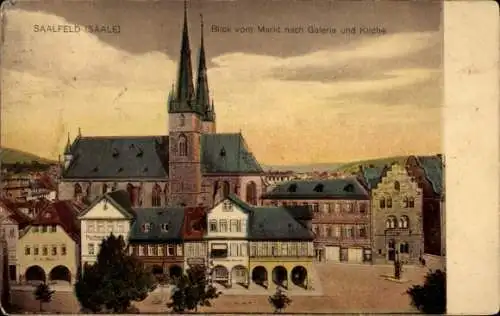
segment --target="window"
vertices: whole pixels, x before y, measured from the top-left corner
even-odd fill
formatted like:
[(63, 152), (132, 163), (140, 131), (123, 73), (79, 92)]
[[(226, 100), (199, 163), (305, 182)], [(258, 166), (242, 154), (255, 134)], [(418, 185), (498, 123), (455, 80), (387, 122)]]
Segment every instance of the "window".
[(105, 226), (103, 222), (101, 221), (100, 220), (97, 224), (97, 232), (102, 233), (106, 232), (105, 231)]
[(247, 254), (247, 248), (246, 250), (247, 245), (242, 243), (240, 243), (239, 246), (239, 252), (240, 256), (246, 256)]
[(179, 118), (179, 124), (181, 127), (185, 126), (185, 118), (184, 114), (181, 114)]
[(86, 224), (87, 230), (87, 232), (94, 233), (95, 231), (95, 224), (94, 222), (90, 222), (90, 221)]
[(346, 226), (345, 228), (345, 232), (346, 238), (354, 238), (354, 230), (352, 226)]
[(318, 192), (323, 192), (324, 185), (320, 183), (318, 184), (314, 187), (314, 191), (320, 193)]
[(285, 242), (284, 241), (281, 245), (281, 256), (288, 256), (288, 244)]
[(246, 186), (246, 201), (251, 205), (257, 205), (257, 187), (255, 183), (256, 182), (250, 181)]
[(257, 245), (255, 243), (251, 243), (250, 250), (250, 256), (257, 256)]
[(366, 212), (367, 207), (365, 203), (363, 202), (362, 201), (359, 205), (359, 211), (361, 214), (365, 214)]
[(227, 198), (229, 196), (230, 192), (230, 186), (229, 182), (225, 181), (222, 184), (222, 190), (223, 198)]
[(178, 147), (179, 155), (182, 156), (186, 156), (188, 155), (187, 150), (187, 140), (186, 136), (180, 134), (178, 142)]
[(293, 242), (292, 242), (290, 246), (290, 256), (297, 256), (298, 254), (298, 247), (297, 243)]
[(236, 243), (230, 243), (230, 256), (234, 256), (235, 257), (239, 256), (238, 249), (238, 244)]
[(415, 206), (415, 201), (413, 197), (410, 197), (408, 202), (409, 206), (407, 207), (411, 208), (414, 208)]
[(48, 226), (44, 225), (42, 227), (42, 233), (46, 233), (47, 231), (47, 227)]
[(61, 247), (61, 255), (65, 256), (67, 252), (66, 251), (66, 246), (64, 245), (62, 246)]
[(400, 253), (403, 253), (408, 254), (409, 252), (409, 244), (406, 242), (404, 242), (400, 244)]
[(403, 199), (403, 202), (404, 208), (408, 208), (409, 204), (408, 201), (408, 197), (405, 196)]
[(402, 216), (399, 221), (399, 228), (401, 228), (405, 229), (409, 227), (409, 218), (406, 216)]
[(165, 254), (165, 250), (163, 245), (158, 245), (157, 249), (158, 251), (158, 256), (164, 256)]
[(386, 203), (387, 208), (392, 208), (392, 199), (391, 197), (387, 197), (387, 205)]
[(95, 255), (95, 245), (93, 243), (89, 243), (88, 246), (88, 254), (91, 255)]
[(341, 236), (341, 226), (339, 225), (334, 225), (333, 227), (334, 237), (336, 238), (340, 238)]
[(220, 232), (227, 232), (228, 228), (227, 224), (227, 220), (222, 219), (221, 221), (220, 219)]
[(161, 224), (161, 232), (168, 232), (169, 228), (169, 225), (164, 223), (165, 224)]
[(215, 220), (210, 220), (210, 222), (209, 227), (211, 232), (217, 232), (217, 221)]
[(112, 221), (108, 221), (107, 224), (107, 232), (109, 233), (113, 232), (114, 228), (114, 223)]
[(313, 203), (312, 208), (314, 213), (315, 211), (315, 213), (319, 212), (319, 204), (317, 203)]
[(379, 206), (380, 208), (384, 208), (386, 207), (385, 198), (381, 198), (379, 201)]
[(124, 224), (122, 223), (118, 223), (117, 226), (117, 230), (119, 233), (123, 233), (124, 231)]
[(74, 198), (79, 198), (82, 194), (83, 191), (81, 185), (77, 183), (76, 185), (75, 183), (74, 190)]
[(57, 247), (56, 246), (52, 246), (52, 256), (56, 256), (57, 254)]
[(14, 238), (15, 236), (15, 230), (14, 228), (10, 228), (9, 232), (9, 236), (10, 238)]
[(386, 223), (386, 229), (392, 229), (396, 228), (396, 218), (392, 216), (391, 216), (387, 218)]
[(307, 256), (308, 254), (308, 244), (304, 242), (302, 242), (300, 246), (300, 251), (299, 256)]
[(364, 238), (368, 237), (367, 236), (367, 227), (363, 226), (360, 226), (359, 229), (359, 237)]
[(332, 229), (331, 227), (327, 227), (326, 232), (327, 237), (332, 237)]
[(338, 215), (339, 215), (341, 211), (341, 207), (340, 203), (336, 202), (335, 205), (334, 210), (335, 208), (335, 214)]
[(37, 256), (39, 255), (39, 250), (38, 246), (35, 246), (33, 250), (34, 255)]
[(315, 226), (314, 228), (314, 232), (316, 236), (316, 237), (320, 237), (321, 235), (320, 229), (319, 226)]
[[(363, 249), (363, 260), (364, 262), (368, 262), (372, 260), (372, 254), (371, 249)], [(380, 251), (381, 253), (381, 250)]]
[(137, 247), (138, 256), (142, 256), (144, 255), (144, 251), (143, 247), (138, 245), (139, 246), (135, 246)]
[(228, 256), (228, 245), (226, 244), (219, 243), (215, 243), (211, 245), (211, 247), (210, 256), (216, 258), (224, 258)]
[(227, 212), (232, 211), (232, 206), (231, 202), (226, 200), (226, 201), (223, 202), (223, 211)]
[(162, 191), (160, 186), (156, 183), (153, 188), (152, 193), (152, 205), (153, 207), (157, 207), (161, 206), (161, 195)]
[(288, 188), (288, 192), (293, 193), (297, 191), (297, 184), (293, 183), (291, 184), (290, 184)]
[(42, 254), (43, 256), (47, 256), (48, 254), (48, 250), (47, 246), (43, 246), (42, 250)]
[(141, 228), (144, 233), (146, 233), (150, 232), (151, 228), (151, 224), (149, 223), (144, 223)]
[(157, 255), (157, 250), (155, 246), (149, 245), (148, 248), (148, 254), (149, 256), (153, 256)]
[(175, 249), (174, 245), (167, 245), (167, 256), (174, 256), (175, 254)]
[(25, 255), (30, 255), (31, 251), (30, 247), (25, 247)]
[(352, 203), (346, 203), (345, 206), (346, 211), (350, 213), (354, 212), (353, 211), (353, 207)]
[(400, 191), (400, 183), (397, 181), (395, 181), (394, 186), (395, 191)]
[(234, 219), (230, 220), (230, 231), (233, 232), (238, 232), (237, 230), (238, 226), (237, 228), (238, 221)]
[(102, 188), (102, 194), (103, 194), (107, 193), (108, 189), (108, 187), (106, 183), (103, 183)]

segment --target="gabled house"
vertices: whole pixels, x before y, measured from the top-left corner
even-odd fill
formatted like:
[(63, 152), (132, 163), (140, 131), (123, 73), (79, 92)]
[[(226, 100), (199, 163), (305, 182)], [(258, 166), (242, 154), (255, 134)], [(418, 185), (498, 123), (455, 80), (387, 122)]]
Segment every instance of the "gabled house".
[(19, 211), (8, 201), (4, 200), (0, 200), (0, 218), (1, 228), (0, 233), (2, 238), (5, 240), (8, 254), (8, 259), (9, 281), (17, 281), (18, 272), (17, 255), (17, 246), (19, 235), (19, 231), (22, 230), (30, 223), (31, 219)]
[(95, 262), (100, 249), (100, 245), (103, 239), (112, 234), (116, 236), (121, 236), (127, 241), (131, 225), (136, 213), (132, 208), (128, 193), (122, 190), (106, 193), (97, 199), (89, 206), (81, 212), (78, 218), (80, 220), (81, 228), (80, 238), (81, 242), (81, 259), (82, 267), (86, 264), (91, 264)]
[(204, 237), (207, 228), (206, 221), (206, 213), (207, 209), (204, 207), (187, 207), (184, 211), (183, 235), (184, 251), (184, 268), (185, 270), (194, 265), (207, 266), (207, 243)]
[(249, 265), (251, 273), (252, 285), (260, 285), (267, 288), (273, 285), (288, 288), (295, 286), (306, 288), (310, 288), (312, 284), (311, 273), (313, 269), (314, 248), (313, 247), (314, 235), (305, 222), (301, 222), (296, 218), (305, 218), (302, 211), (290, 211), (290, 208), (280, 207), (257, 207), (253, 209), (248, 236), (250, 248), (249, 255)]
[(207, 212), (207, 231), (204, 238), (207, 240), (209, 266), (213, 271), (212, 277), (214, 281), (218, 282), (230, 287), (236, 284), (247, 286), (249, 282), (248, 225), (253, 207), (239, 199), (236, 195), (230, 194), (224, 199)]
[(28, 281), (66, 281), (72, 283), (75, 281), (79, 270), (80, 252), (79, 248), (80, 238), (80, 230), (79, 223), (77, 219), (78, 211), (71, 201), (57, 201), (49, 204), (43, 209), (39, 213), (30, 224), (20, 232), (17, 248), (17, 254), (19, 270), (19, 279), (21, 282)]
[(129, 234), (129, 252), (134, 255), (158, 278), (173, 278), (179, 276), (183, 273), (184, 260), (182, 238), (182, 231), (184, 219), (184, 208), (142, 208), (140, 209), (135, 209), (136, 217)]

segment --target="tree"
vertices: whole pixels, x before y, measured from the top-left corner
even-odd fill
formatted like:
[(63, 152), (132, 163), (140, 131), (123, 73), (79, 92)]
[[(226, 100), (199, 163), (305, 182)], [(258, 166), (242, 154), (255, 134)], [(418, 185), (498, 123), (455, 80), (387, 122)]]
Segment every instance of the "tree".
[(42, 310), (43, 305), (41, 304), (50, 302), (55, 291), (50, 289), (50, 287), (44, 282), (45, 283), (40, 283), (36, 288), (34, 292), (35, 299), (39, 301), (40, 305), (40, 312), (44, 311)]
[(446, 314), (446, 273), (438, 269), (435, 271), (431, 271), (426, 275), (424, 285), (415, 285), (407, 290), (407, 294), (410, 295), (412, 302), (410, 303), (420, 311), (427, 314)]
[(129, 255), (126, 250), (125, 242), (122, 236), (117, 237), (112, 234), (101, 243), (99, 252), (96, 263), (92, 265), (86, 265), (75, 286), (75, 293), (83, 309), (96, 313), (104, 311), (114, 313), (126, 313), (131, 307), (131, 301), (143, 301), (155, 287), (155, 282), (153, 276), (149, 271), (145, 270), (142, 264), (136, 257)]
[(269, 301), (274, 308), (276, 313), (282, 312), (286, 307), (292, 303), (292, 301), (286, 294), (280, 286), (278, 286), (275, 293), (271, 296), (269, 297)]
[(193, 311), (197, 312), (199, 306), (211, 306), (211, 300), (216, 299), (221, 294), (208, 279), (211, 272), (207, 272), (204, 267), (205, 266), (196, 265), (187, 270), (185, 274), (174, 280), (174, 284), (175, 286), (172, 292), (171, 301), (167, 305), (167, 307), (171, 308), (173, 312), (180, 313), (188, 311)]

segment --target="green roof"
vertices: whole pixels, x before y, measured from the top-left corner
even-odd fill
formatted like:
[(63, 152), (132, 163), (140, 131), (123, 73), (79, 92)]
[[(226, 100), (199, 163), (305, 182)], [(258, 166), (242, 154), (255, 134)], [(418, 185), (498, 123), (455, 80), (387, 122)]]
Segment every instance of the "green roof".
[(270, 192), (263, 195), (262, 198), (267, 199), (369, 199), (369, 194), (361, 184), (354, 178), (340, 178), (338, 179), (316, 180), (298, 180), (290, 181), (279, 184)]
[(417, 156), (416, 158), (424, 170), (426, 177), (431, 184), (435, 193), (439, 195), (443, 193), (443, 178), (442, 174), (443, 170), (442, 169), (443, 167), (442, 158), (438, 156)]
[(249, 240), (314, 240), (314, 234), (297, 220), (292, 215), (288, 210), (282, 207), (255, 207), (252, 213), (249, 225)]
[[(182, 240), (182, 229), (184, 221), (184, 208), (135, 208), (136, 219), (131, 228), (129, 238), (130, 242), (135, 243), (149, 242), (154, 243), (164, 243)], [(149, 225), (149, 230), (145, 230), (145, 225)]]

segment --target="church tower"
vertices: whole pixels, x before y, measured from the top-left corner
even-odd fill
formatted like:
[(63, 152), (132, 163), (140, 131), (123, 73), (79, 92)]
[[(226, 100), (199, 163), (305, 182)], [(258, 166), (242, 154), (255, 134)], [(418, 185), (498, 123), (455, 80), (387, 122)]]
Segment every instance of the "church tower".
[(201, 108), (202, 112), (202, 127), (203, 133), (209, 134), (210, 133), (216, 133), (215, 114), (213, 99), (211, 103), (210, 100), (208, 82), (207, 73), (205, 52), (204, 45), (204, 31), (203, 16), (199, 16), (201, 17), (201, 42), (198, 57), (198, 68), (197, 73), (196, 92), (195, 96), (196, 104)]
[(177, 84), (175, 90), (171, 91), (168, 102), (169, 136), (169, 185), (168, 204), (171, 206), (198, 206), (201, 189), (201, 170), (200, 155), (202, 124), (203, 111), (195, 101), (191, 60), (191, 54), (189, 40), (187, 18), (187, 3), (184, 1), (184, 18), (182, 34), (179, 67), (177, 78)]

